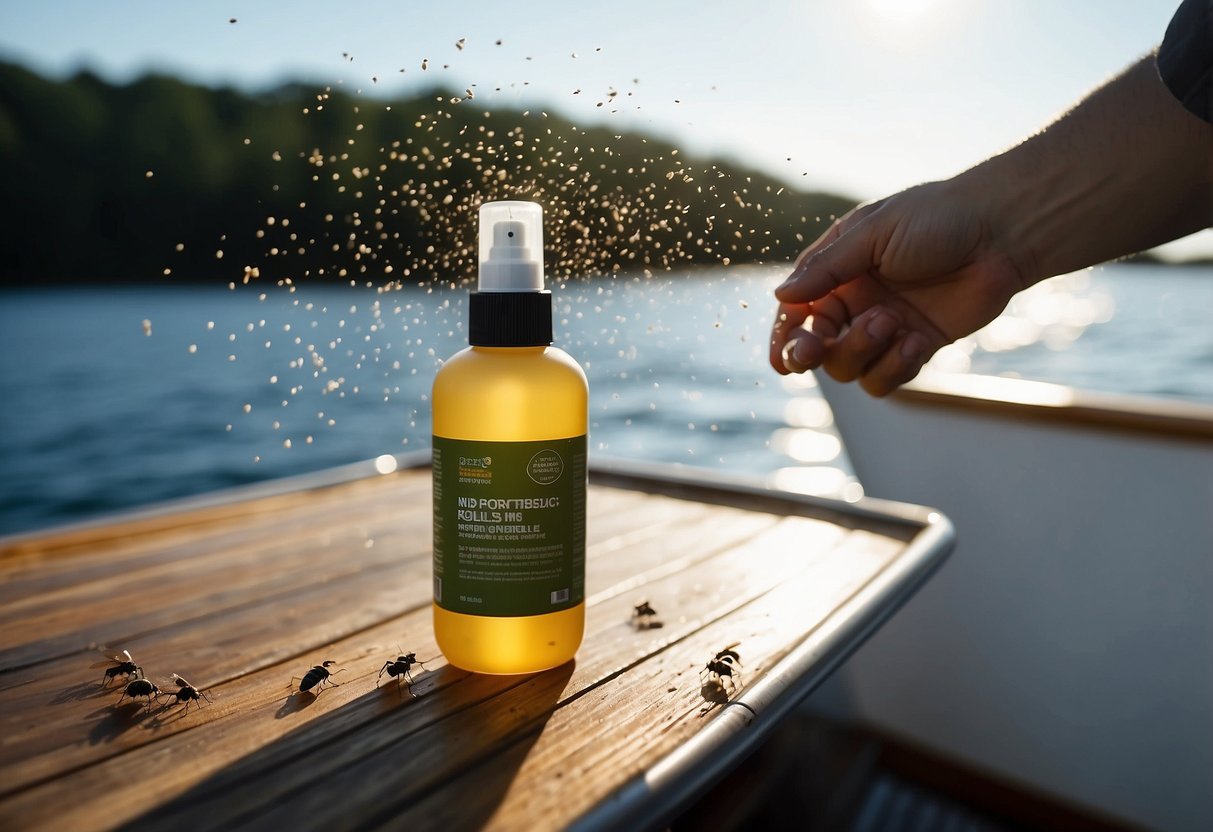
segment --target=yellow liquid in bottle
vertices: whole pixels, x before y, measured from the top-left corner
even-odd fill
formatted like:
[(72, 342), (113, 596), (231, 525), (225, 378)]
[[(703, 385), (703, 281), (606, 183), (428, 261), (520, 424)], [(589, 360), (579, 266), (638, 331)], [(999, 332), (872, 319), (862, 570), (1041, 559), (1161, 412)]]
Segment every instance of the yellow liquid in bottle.
[[(588, 433), (588, 388), (584, 372), (569, 355), (555, 347), (473, 347), (457, 353), (436, 373), (432, 398), (434, 435), (442, 438), (487, 441), (532, 441), (577, 437)], [(586, 608), (583, 604), (553, 613), (520, 617), (479, 616), (452, 612), (434, 604), (434, 629), (438, 647), (452, 665), (474, 672), (496, 674), (529, 673), (556, 667), (572, 659), (582, 640)]]

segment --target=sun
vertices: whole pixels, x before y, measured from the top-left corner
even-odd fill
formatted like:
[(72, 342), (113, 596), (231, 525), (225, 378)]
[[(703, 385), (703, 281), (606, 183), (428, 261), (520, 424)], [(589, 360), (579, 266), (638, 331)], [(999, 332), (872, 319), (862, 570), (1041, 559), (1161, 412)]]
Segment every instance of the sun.
[(906, 22), (919, 19), (931, 12), (937, 0), (868, 0), (868, 6), (875, 15), (883, 20), (891, 22)]

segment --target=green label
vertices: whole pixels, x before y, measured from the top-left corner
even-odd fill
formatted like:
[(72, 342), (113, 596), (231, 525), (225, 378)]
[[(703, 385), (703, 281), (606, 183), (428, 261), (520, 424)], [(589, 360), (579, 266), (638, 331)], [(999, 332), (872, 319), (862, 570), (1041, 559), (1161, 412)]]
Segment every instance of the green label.
[(573, 607), (584, 600), (586, 460), (586, 435), (573, 438), (527, 442), (486, 442), (433, 437), (434, 601), (452, 612), (491, 616), (526, 616), (549, 613)]

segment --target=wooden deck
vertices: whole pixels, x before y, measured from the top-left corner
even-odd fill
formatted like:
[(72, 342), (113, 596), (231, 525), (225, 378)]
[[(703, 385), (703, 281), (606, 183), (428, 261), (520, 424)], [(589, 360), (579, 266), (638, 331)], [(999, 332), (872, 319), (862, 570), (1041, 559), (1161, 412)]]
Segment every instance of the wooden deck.
[[(192, 828), (595, 828), (659, 826), (754, 749), (789, 710), (911, 595), (951, 549), (951, 525), (926, 509), (867, 501), (857, 506), (633, 469), (594, 472), (588, 499), (587, 635), (574, 663), (529, 677), (477, 677), (445, 664), (433, 641), (430, 606), (430, 475), (427, 467), (375, 476), (367, 465), (331, 477), (147, 512), (117, 522), (0, 541), (0, 829)], [(211, 704), (119, 703), (121, 683), (104, 688), (93, 644), (129, 650), (149, 678), (168, 691), (175, 672), (204, 690)], [(736, 689), (702, 678), (705, 663), (729, 644), (741, 655), (742, 675)], [(320, 695), (294, 693), (293, 679), (327, 658), (343, 670)], [(423, 659), (410, 694), (378, 670), (402, 649)], [(629, 619), (642, 598), (654, 607), (663, 626), (639, 630)]]

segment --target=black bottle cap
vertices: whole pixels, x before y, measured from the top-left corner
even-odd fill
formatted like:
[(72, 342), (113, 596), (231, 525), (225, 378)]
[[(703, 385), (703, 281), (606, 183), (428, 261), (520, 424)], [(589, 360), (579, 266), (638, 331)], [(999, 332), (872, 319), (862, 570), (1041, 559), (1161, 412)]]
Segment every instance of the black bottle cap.
[(553, 341), (552, 303), (550, 290), (518, 292), (472, 292), (469, 296), (469, 343), (473, 346), (505, 347), (548, 346)]

